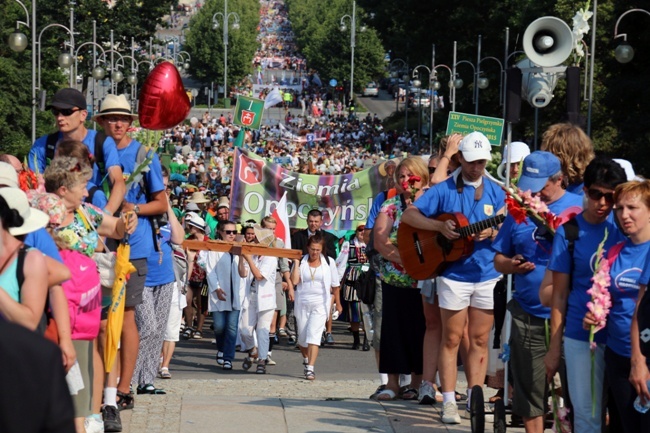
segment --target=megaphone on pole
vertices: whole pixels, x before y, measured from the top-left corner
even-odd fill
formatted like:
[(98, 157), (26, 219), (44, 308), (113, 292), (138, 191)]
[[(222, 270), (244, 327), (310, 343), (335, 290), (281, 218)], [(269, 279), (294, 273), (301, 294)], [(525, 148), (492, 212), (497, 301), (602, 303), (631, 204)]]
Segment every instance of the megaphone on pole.
[(559, 18), (547, 16), (539, 18), (531, 23), (527, 28), (523, 37), (523, 49), (528, 58), (535, 64), (542, 67), (548, 67), (560, 65), (568, 58), (572, 51), (574, 44), (573, 33), (567, 24)]

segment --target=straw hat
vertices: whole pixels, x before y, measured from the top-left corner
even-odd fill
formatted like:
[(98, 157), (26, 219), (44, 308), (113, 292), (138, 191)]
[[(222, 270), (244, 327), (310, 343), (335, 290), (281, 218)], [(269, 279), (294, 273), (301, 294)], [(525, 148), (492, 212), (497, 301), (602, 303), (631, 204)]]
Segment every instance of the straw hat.
[(259, 225), (253, 226), (255, 233), (257, 239), (260, 245), (269, 246), (272, 244), (275, 239), (275, 236), (273, 230), (267, 228), (263, 228)]
[(198, 204), (211, 202), (208, 198), (206, 198), (203, 192), (198, 191), (193, 193), (191, 197), (188, 201), (189, 202)]
[(119, 95), (109, 94), (103, 99), (99, 112), (91, 119), (96, 121), (99, 117), (109, 115), (123, 115), (132, 117), (132, 119), (137, 119), (138, 115), (132, 113), (131, 106), (124, 94)]

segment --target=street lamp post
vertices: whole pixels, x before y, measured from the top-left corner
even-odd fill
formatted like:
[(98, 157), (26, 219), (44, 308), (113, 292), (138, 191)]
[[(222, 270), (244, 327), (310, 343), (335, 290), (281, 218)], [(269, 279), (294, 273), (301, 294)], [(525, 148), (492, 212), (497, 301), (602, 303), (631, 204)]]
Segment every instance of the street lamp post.
[[(391, 61), (389, 65), (389, 69), (390, 73), (393, 78), (399, 78), (399, 73), (401, 69), (407, 66), (405, 61), (399, 58), (396, 58)], [(396, 105), (396, 112), (398, 112), (399, 104), (399, 81), (398, 84), (398, 91), (396, 97), (395, 95)], [(395, 62), (400, 62), (400, 68), (397, 72), (393, 72), (393, 67)]]
[[(429, 118), (429, 141), (430, 155), (434, 152), (432, 151), (433, 147), (432, 139), (433, 135), (433, 123), (434, 101), (434, 90), (438, 90), (434, 87), (436, 86), (441, 87), (435, 76), (435, 44), (432, 44), (432, 61), (431, 68), (424, 65), (419, 65), (414, 68), (413, 73), (413, 77), (415, 77), (419, 68), (425, 69), (429, 75), (429, 91), (430, 95)], [(420, 102), (419, 107), (421, 111), (421, 88), (420, 90)], [(418, 134), (419, 137), (420, 130)], [(439, 65), (442, 66), (447, 66), (443, 65)]]
[[(347, 30), (345, 23), (346, 18), (350, 20), (350, 32), (351, 61), (350, 84), (350, 91), (349, 98), (351, 102), (353, 100), (354, 90), (354, 54), (356, 43), (356, 33), (357, 29), (356, 18), (356, 1), (353, 1), (353, 10), (351, 16), (347, 14), (341, 17), (340, 22), (340, 30), (343, 32)], [(360, 32), (364, 32), (366, 30), (366, 26), (362, 24), (359, 29)]]
[(32, 115), (31, 136), (32, 144), (36, 139), (36, 111), (38, 103), (37, 94), (41, 87), (41, 37), (44, 31), (51, 27), (60, 27), (67, 31), (70, 36), (69, 48), (71, 52), (59, 54), (58, 63), (61, 68), (69, 68), (69, 84), (72, 88), (74, 76), (72, 69), (74, 46), (74, 35), (73, 31), (74, 11), (74, 1), (70, 1), (70, 28), (57, 23), (50, 24), (44, 27), (37, 36), (36, 13), (37, 9), (36, 0), (32, 1), (31, 16), (30, 20), (28, 11), (25, 5), (19, 0), (14, 0), (24, 9), (26, 16), (26, 21), (17, 21), (16, 26), (16, 31), (10, 35), (8, 42), (9, 46), (13, 51), (20, 52), (24, 51), (28, 45), (26, 36), (18, 31), (21, 24), (31, 29), (32, 43), (32, 60), (31, 64), (32, 68)]
[(228, 88), (227, 85), (227, 76), (228, 72), (227, 70), (228, 64), (227, 60), (229, 28), (228, 23), (231, 16), (234, 20), (233, 25), (233, 30), (239, 29), (240, 23), (239, 25), (240, 20), (238, 14), (234, 12), (228, 12), (228, 1), (224, 0), (224, 12), (217, 12), (212, 16), (213, 28), (214, 30), (218, 29), (220, 24), (216, 17), (220, 16), (222, 20), (224, 53), (224, 101), (227, 101)]

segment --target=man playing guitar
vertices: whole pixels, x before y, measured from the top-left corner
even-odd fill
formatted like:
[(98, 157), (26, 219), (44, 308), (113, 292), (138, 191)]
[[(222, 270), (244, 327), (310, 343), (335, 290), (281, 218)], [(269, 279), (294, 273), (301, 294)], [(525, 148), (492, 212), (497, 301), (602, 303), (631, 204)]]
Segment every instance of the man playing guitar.
[[(468, 321), (470, 346), (465, 371), (468, 383), (468, 402), (471, 397), (469, 390), (475, 385), (483, 385), (486, 373), (488, 349), (488, 336), (493, 324), (493, 290), (496, 283), (502, 276), (494, 269), (493, 262), (495, 253), (491, 248), (491, 242), (497, 234), (497, 227), (490, 227), (474, 235), (474, 248), (472, 253), (448, 265), (438, 277), (438, 292), (442, 323), (442, 341), (439, 358), (439, 368), (443, 398), (442, 422), (450, 424), (460, 423), (455, 397), (457, 373), (456, 360), (465, 325)], [(460, 166), (449, 179), (431, 188), (403, 213), (402, 222), (421, 230), (429, 230), (439, 232), (446, 238), (453, 241), (461, 236), (457, 231), (456, 223), (452, 220), (439, 221), (433, 218), (445, 213), (460, 213), (465, 216), (470, 224), (485, 220), (503, 212), (505, 194), (499, 185), (483, 175), (487, 162), (491, 157), (491, 146), (487, 138), (480, 132), (473, 132), (463, 138), (460, 147)]]

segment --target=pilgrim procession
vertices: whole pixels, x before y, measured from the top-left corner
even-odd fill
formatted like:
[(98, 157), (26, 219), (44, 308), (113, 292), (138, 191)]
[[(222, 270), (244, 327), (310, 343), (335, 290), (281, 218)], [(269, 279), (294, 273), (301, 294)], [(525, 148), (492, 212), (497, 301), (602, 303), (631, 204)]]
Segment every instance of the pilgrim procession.
[(643, 96), (650, 66), (647, 1), (548, 0), (455, 4), (386, 0), (164, 0), (158, 3), (130, 0), (7, 0), (4, 10), (0, 118), (0, 364), (6, 383), (0, 401), (0, 433), (194, 432), (438, 432), (650, 432), (650, 186), (649, 129), (650, 99)]

